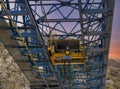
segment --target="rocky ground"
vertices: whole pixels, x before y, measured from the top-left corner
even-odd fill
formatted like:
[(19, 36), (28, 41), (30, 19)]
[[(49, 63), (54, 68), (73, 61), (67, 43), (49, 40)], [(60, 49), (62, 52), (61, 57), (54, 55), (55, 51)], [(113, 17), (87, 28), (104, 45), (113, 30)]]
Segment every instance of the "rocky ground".
[(29, 83), (27, 79), (26, 79), (24, 75), (19, 68), (12, 58), (2, 44), (0, 42), (0, 89), (30, 89), (29, 87)]
[[(29, 87), (29, 83), (28, 81), (17, 65), (7, 51), (2, 44), (1, 42), (0, 44), (0, 89), (30, 89)], [(117, 60), (110, 59), (108, 65), (107, 76), (106, 85), (105, 89), (120, 89), (120, 61), (115, 61)]]
[(111, 59), (108, 61), (108, 64), (107, 75), (106, 80), (107, 78), (106, 83), (106, 88), (104, 89), (120, 89), (120, 61), (119, 60), (115, 60)]

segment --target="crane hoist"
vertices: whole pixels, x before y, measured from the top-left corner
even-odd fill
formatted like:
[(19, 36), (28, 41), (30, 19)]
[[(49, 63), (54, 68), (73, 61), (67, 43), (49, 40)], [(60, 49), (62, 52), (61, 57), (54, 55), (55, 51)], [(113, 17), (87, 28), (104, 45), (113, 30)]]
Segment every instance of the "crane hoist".
[(84, 50), (82, 45), (81, 45), (79, 40), (77, 39), (73, 39), (71, 38), (62, 40), (54, 39), (53, 38), (52, 33), (50, 33), (51, 35), (49, 41), (48, 51), (50, 56), (51, 61), (53, 65), (63, 65), (64, 63), (67, 64), (71, 63), (72, 64), (84, 64), (84, 63), (87, 58), (87, 54), (86, 52), (84, 56), (83, 53)]

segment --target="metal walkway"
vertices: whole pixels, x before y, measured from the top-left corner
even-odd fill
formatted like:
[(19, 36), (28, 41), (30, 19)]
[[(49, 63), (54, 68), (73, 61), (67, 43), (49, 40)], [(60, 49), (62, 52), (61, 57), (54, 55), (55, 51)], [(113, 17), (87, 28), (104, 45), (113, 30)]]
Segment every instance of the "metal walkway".
[[(114, 9), (114, 4), (115, 0), (0, 0), (0, 41), (2, 41), (7, 49), (28, 79), (31, 85), (30, 84), (31, 89), (104, 89), (107, 63), (108, 56), (109, 50), (110, 39), (112, 26), (113, 13)], [(60, 50), (64, 47), (64, 48), (68, 46), (74, 49), (69, 51), (63, 54), (64, 49)], [(56, 52), (60, 52), (58, 54), (53, 53), (53, 48), (51, 47), (55, 46), (59, 46)], [(60, 55), (64, 56), (63, 60), (59, 59)]]

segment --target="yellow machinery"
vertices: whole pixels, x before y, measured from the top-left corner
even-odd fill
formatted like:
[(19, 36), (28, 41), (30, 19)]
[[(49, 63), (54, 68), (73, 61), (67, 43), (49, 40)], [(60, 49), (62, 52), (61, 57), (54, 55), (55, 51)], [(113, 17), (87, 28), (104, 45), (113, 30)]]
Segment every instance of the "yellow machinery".
[(49, 44), (48, 51), (53, 65), (59, 65), (70, 64), (68, 63), (73, 64), (84, 64), (86, 57), (87, 59), (87, 55), (86, 53), (83, 57), (83, 48), (80, 44), (79, 40), (75, 39), (60, 40), (54, 40), (53, 41), (52, 36), (49, 41)]

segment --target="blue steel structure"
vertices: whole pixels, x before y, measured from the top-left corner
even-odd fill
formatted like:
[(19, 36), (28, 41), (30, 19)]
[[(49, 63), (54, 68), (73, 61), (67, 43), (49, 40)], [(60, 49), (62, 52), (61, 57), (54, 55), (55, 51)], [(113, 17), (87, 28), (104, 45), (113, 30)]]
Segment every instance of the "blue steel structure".
[[(109, 49), (109, 45), (111, 33), (112, 20), (115, 0), (0, 0), (0, 20), (6, 21), (6, 25), (1, 25), (1, 29), (7, 30), (8, 34), (15, 43), (15, 45), (4, 45), (8, 48), (12, 47), (10, 48), (18, 49), (21, 54), (25, 56), (25, 60), (21, 59), (16, 61), (20, 66), (25, 66), (24, 63), (28, 64), (31, 70), (25, 70), (25, 68), (21, 69), (25, 74), (31, 84), (31, 89), (104, 89), (107, 63)], [(49, 42), (51, 35), (51, 31), (53, 39), (60, 40), (72, 39), (79, 40), (79, 45), (82, 45), (83, 49), (83, 59), (85, 62), (81, 64), (71, 64), (71, 62), (68, 64), (64, 63), (63, 65), (53, 65), (50, 59), (49, 52), (48, 54), (47, 47), (49, 46)], [(32, 72), (38, 81), (31, 79), (28, 71)], [(86, 52), (88, 56), (86, 59), (85, 57)]]

